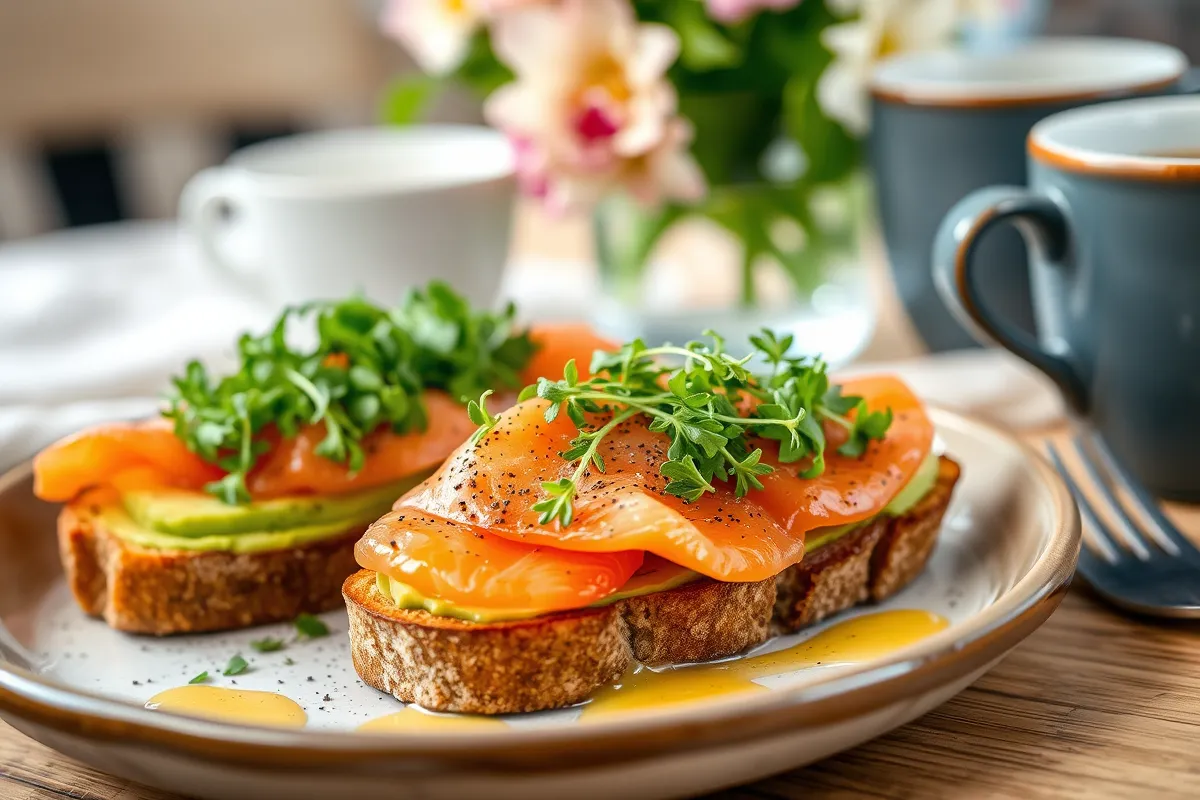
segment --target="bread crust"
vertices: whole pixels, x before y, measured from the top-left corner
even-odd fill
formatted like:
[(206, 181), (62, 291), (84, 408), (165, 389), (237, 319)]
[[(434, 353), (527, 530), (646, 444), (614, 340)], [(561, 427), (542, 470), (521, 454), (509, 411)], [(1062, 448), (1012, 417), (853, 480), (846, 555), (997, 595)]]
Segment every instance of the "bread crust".
[(775, 599), (775, 578), (749, 583), (730, 583), (704, 579), (667, 591), (630, 598), (617, 604), (624, 623), (633, 658), (641, 663), (652, 666), (710, 660), (735, 654), (766, 641), (770, 635), (770, 621)]
[(480, 624), (429, 614), (422, 610), (399, 610), (375, 590), (375, 573), (363, 569), (346, 580), (343, 589), (347, 602), (354, 667), (364, 682), (401, 700), (437, 710), (482, 714), (530, 712), (580, 703), (598, 686), (613, 682), (631, 665), (632, 658), (618, 608), (614, 606), (559, 613), (527, 620)]
[(904, 516), (874, 522), (820, 549), (775, 578), (755, 583), (727, 583), (704, 579), (671, 590), (630, 598), (612, 606), (546, 615), (518, 622), (474, 623), (400, 609), (376, 592), (374, 572), (363, 570), (347, 579), (344, 587), (355, 667), (364, 682), (399, 699), (435, 710), (495, 714), (546, 709), (576, 704), (638, 662), (654, 666), (727, 657), (764, 642), (772, 631), (791, 632), (857, 604), (888, 598), (919, 575), (932, 551), (959, 472), (958, 465), (943, 456), (935, 488)]
[(366, 526), (358, 526), (336, 536), (292, 548), (251, 553), (175, 551), (144, 548), (122, 540), (106, 529), (102, 520), (86, 508), (68, 504), (58, 518), (59, 547), (68, 583), (77, 601), (86, 613), (103, 618), (113, 628), (127, 632), (158, 635), (224, 630), (293, 619), (301, 612), (318, 613), (340, 607), (342, 581), (357, 569), (352, 549)]

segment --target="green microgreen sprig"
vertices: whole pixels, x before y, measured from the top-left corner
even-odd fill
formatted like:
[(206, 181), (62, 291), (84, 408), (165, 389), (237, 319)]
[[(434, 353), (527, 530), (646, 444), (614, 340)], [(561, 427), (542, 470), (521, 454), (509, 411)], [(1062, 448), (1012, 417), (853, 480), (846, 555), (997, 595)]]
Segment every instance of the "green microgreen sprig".
[[(580, 482), (589, 470), (606, 471), (599, 445), (621, 424), (640, 415), (648, 420), (649, 430), (665, 433), (671, 443), (659, 472), (669, 480), (664, 490), (691, 502), (716, 489), (714, 481), (733, 481), (737, 497), (763, 487), (760, 477), (774, 470), (762, 461), (762, 448), (750, 449), (751, 437), (779, 441), (779, 461), (789, 463), (812, 458), (802, 477), (814, 477), (824, 472), (826, 440), (822, 423), (828, 420), (847, 429), (847, 440), (837, 451), (848, 456), (862, 456), (870, 440), (883, 438), (892, 421), (892, 410), (868, 411), (864, 398), (843, 395), (840, 386), (830, 384), (823, 360), (789, 357), (794, 338), (765, 330), (750, 339), (755, 351), (741, 359), (728, 354), (721, 336), (706, 330), (713, 343), (691, 342), (684, 346), (648, 347), (638, 338), (614, 352), (596, 352), (591, 365), (592, 378), (580, 381), (575, 362), (567, 363), (562, 380), (543, 379), (521, 392), (521, 400), (536, 396), (549, 401), (544, 417), (550, 422), (565, 412), (579, 432), (561, 456), (577, 466), (570, 477), (542, 483), (545, 498), (533, 506), (542, 524), (570, 525), (574, 515), (574, 500)], [(764, 372), (752, 372), (748, 366), (756, 357), (767, 365)], [(494, 418), (481, 419), (480, 437), (496, 424)]]
[[(249, 501), (246, 477), (270, 446), (263, 433), (271, 425), (285, 438), (295, 436), (301, 425), (323, 423), (326, 431), (315, 452), (356, 472), (364, 463), (363, 437), (383, 425), (398, 433), (425, 428), (428, 416), (421, 396), (426, 388), (442, 389), (464, 401), (492, 387), (517, 387), (520, 371), (535, 349), (526, 332), (517, 330), (512, 306), (499, 313), (476, 311), (447, 285), (435, 281), (422, 291), (413, 290), (394, 309), (385, 309), (358, 297), (334, 302), (320, 302), (285, 309), (269, 332), (261, 336), (243, 335), (238, 343), (239, 370), (214, 382), (200, 361), (191, 362), (183, 375), (175, 378), (164, 415), (174, 421), (176, 434), (199, 456), (228, 473), (206, 489), (229, 504)], [(301, 347), (290, 342), (291, 325), (307, 321), (315, 333), (316, 345)]]

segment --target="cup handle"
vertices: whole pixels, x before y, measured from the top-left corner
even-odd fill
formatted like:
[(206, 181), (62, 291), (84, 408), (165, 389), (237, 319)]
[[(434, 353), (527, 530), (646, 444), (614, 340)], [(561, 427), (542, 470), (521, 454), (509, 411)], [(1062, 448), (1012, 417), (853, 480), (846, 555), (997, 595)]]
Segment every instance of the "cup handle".
[(1069, 224), (1061, 208), (1049, 198), (1018, 186), (998, 186), (978, 190), (957, 203), (945, 217), (936, 236), (934, 250), (934, 281), (943, 300), (959, 320), (982, 342), (994, 341), (1047, 374), (1060, 388), (1070, 405), (1082, 414), (1088, 405), (1085, 386), (1076, 366), (1077, 361), (1065, 341), (1060, 341), (1045, 347), (1033, 336), (994, 314), (987, 306), (977, 280), (974, 257), (977, 245), (986, 232), (999, 224), (1007, 222), (1016, 225), (1032, 254), (1052, 265), (1059, 264), (1069, 248)]
[(205, 268), (215, 272), (260, 297), (266, 294), (265, 287), (254, 278), (249, 265), (231, 255), (225, 238), (228, 214), (239, 214), (246, 204), (238, 198), (245, 195), (244, 178), (237, 167), (219, 166), (205, 169), (193, 176), (185, 186), (180, 198), (179, 215), (184, 227), (190, 231), (198, 243)]

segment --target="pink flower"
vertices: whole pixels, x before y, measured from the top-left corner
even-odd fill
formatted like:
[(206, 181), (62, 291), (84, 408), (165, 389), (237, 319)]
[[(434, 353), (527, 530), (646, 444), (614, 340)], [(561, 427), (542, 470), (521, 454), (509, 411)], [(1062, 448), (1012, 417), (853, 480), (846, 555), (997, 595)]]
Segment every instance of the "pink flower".
[(555, 207), (586, 205), (621, 184), (637, 184), (637, 194), (650, 198), (695, 196), (694, 182), (679, 179), (680, 174), (698, 175), (700, 171), (665, 167), (688, 160), (686, 126), (679, 128), (674, 89), (664, 75), (678, 53), (679, 39), (673, 30), (661, 25), (639, 23), (626, 0), (561, 0), (559, 4), (543, 5), (497, 16), (492, 26), (492, 43), (498, 57), (514, 71), (517, 80), (497, 90), (489, 99), (484, 111), (490, 123), (507, 132), (517, 144), (522, 182)]
[(411, 55), (421, 69), (431, 74), (443, 74), (451, 72), (461, 64), (467, 53), (472, 37), (484, 22), (484, 0), (388, 0), (382, 12), (380, 23), (384, 33), (399, 41)]
[(623, 165), (622, 183), (635, 199), (647, 206), (656, 206), (665, 198), (688, 202), (700, 201), (706, 193), (706, 181), (697, 163), (688, 150), (693, 134), (691, 124), (680, 117), (670, 122), (660, 143), (641, 157), (629, 160)]
[(718, 21), (727, 24), (733, 24), (741, 21), (764, 9), (785, 10), (798, 5), (801, 0), (705, 0), (709, 16)]

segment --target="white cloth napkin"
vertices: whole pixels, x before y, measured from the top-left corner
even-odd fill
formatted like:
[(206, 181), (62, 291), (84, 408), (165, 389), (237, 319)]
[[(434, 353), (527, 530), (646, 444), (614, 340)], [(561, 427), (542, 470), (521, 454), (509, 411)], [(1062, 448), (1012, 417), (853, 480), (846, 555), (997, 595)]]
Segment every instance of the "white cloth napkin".
[(190, 358), (201, 357), (217, 366), (231, 362), (233, 341), (240, 330), (265, 326), (272, 313), (205, 273), (193, 248), (170, 223), (133, 223), (69, 231), (0, 247), (0, 468), (17, 462), (59, 436), (103, 419), (126, 418), (152, 413), (170, 379)]
[[(132, 223), (66, 232), (0, 247), (0, 470), (20, 461), (55, 439), (100, 420), (132, 418), (153, 413), (170, 378), (191, 358), (200, 357), (219, 370), (232, 362), (232, 345), (239, 331), (264, 329), (277, 313), (226, 286), (202, 268), (193, 247), (171, 223)], [(900, 375), (929, 401), (1016, 428), (1048, 424), (1061, 414), (1061, 404), (1052, 386), (1032, 369), (1003, 351), (978, 349), (890, 363), (855, 365), (842, 373), (889, 371)], [(533, 316), (570, 316), (579, 303), (572, 295), (551, 303), (528, 288), (544, 284), (522, 278), (523, 272), (536, 273), (539, 262), (511, 264), (505, 290)]]

